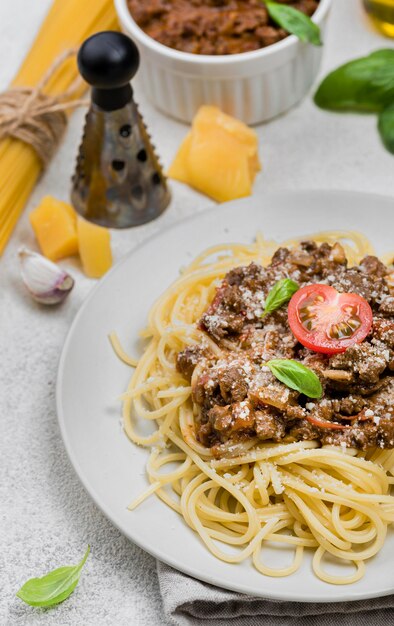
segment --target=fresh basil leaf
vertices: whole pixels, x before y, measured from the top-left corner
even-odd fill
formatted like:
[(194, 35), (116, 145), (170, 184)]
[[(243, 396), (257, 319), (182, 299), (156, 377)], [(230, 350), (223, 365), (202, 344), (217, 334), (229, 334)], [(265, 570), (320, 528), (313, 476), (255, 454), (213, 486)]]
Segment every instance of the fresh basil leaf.
[(323, 391), (321, 383), (315, 372), (298, 362), (293, 360), (283, 359), (274, 359), (267, 362), (266, 364), (276, 378), (290, 388), (300, 392), (310, 398), (321, 398)]
[(387, 150), (393, 154), (394, 154), (394, 103), (381, 112), (378, 119), (378, 129), (383, 143)]
[(279, 308), (284, 304), (289, 301), (293, 294), (299, 289), (299, 285), (294, 281), (288, 278), (280, 280), (273, 286), (269, 292), (265, 301), (263, 317), (269, 313)]
[(394, 101), (394, 49), (383, 49), (373, 52), (368, 56), (353, 60), (341, 66), (329, 74), (321, 83), (314, 97), (315, 104), (323, 109), (348, 111), (379, 112)]
[(276, 24), (285, 29), (288, 33), (296, 35), (302, 41), (318, 46), (322, 45), (320, 30), (319, 26), (315, 23), (304, 13), (290, 6), (269, 0), (265, 0), (265, 4), (269, 15)]
[(16, 595), (27, 604), (36, 607), (50, 607), (62, 602), (71, 595), (78, 583), (82, 569), (88, 557), (90, 550), (89, 545), (85, 554), (80, 563), (74, 566), (69, 566), (58, 568), (39, 578), (33, 578), (27, 581), (19, 590)]

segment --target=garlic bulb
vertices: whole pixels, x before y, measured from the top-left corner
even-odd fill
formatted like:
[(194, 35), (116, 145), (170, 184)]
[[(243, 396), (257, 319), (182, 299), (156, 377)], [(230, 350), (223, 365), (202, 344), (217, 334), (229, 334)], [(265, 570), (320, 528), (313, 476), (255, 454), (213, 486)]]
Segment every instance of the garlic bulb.
[(19, 255), (21, 263), (21, 274), (24, 283), (34, 300), (43, 304), (52, 305), (60, 303), (65, 299), (72, 289), (74, 285), (74, 279), (66, 272), (60, 268), (54, 263), (41, 255), (25, 248), (19, 249)]

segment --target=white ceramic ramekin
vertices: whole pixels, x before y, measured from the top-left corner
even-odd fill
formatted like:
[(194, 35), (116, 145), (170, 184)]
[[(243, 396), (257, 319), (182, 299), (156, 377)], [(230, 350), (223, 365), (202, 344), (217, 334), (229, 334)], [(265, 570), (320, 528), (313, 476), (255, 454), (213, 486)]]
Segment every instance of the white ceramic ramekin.
[[(249, 124), (256, 124), (277, 116), (292, 107), (305, 96), (317, 76), (324, 47), (318, 47), (300, 42), (297, 37), (292, 35), (277, 43), (255, 51), (232, 55), (197, 55), (172, 49), (157, 42), (142, 31), (132, 17), (127, 6), (127, 0), (115, 0), (115, 5), (122, 28), (135, 42), (140, 50), (142, 62), (139, 73), (145, 92), (156, 107), (170, 116), (189, 123), (201, 104), (213, 104)], [(320, 27), (324, 37), (324, 30), (332, 0), (321, 0), (313, 18)]]

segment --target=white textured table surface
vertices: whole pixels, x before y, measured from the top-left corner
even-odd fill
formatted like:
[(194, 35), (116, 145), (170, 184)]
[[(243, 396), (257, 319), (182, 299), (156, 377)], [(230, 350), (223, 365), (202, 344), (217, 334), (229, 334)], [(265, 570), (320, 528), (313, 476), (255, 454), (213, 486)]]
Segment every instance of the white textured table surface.
[[(77, 310), (94, 283), (84, 278), (77, 267), (73, 268), (77, 285), (64, 307), (51, 310), (35, 306), (21, 285), (16, 254), (21, 243), (36, 247), (25, 212), (0, 265), (0, 464), (1, 554), (0, 623), (10, 625), (128, 625), (164, 625), (154, 560), (123, 537), (101, 514), (84, 491), (70, 465), (60, 438), (55, 409), (55, 382), (58, 359), (68, 329)], [(316, 109), (309, 98), (293, 111), (271, 123), (258, 128), (264, 168), (255, 185), (256, 193), (274, 189), (329, 188), (372, 191), (393, 195), (394, 159), (380, 145), (374, 116), (331, 115)], [(370, 30), (362, 13), (360, 0), (335, 0), (329, 27), (322, 74), (339, 63), (379, 47), (393, 46), (393, 42), (385, 39)], [(3, 0), (0, 5), (0, 89), (5, 88), (26, 53), (50, 1)], [(78, 561), (89, 541), (93, 548), (79, 586), (71, 599), (55, 609), (47, 612), (26, 607), (13, 594), (28, 577), (41, 574), (54, 567)], [(66, 200), (84, 114), (80, 111), (73, 118), (64, 144), (29, 202), (32, 208), (46, 192)], [(185, 126), (167, 119), (152, 108), (137, 88), (136, 95), (164, 164), (168, 165), (186, 130)], [(161, 227), (210, 204), (204, 197), (180, 185), (173, 185), (173, 203), (161, 223)], [(154, 222), (138, 229), (114, 233), (113, 240), (117, 258), (158, 228)]]

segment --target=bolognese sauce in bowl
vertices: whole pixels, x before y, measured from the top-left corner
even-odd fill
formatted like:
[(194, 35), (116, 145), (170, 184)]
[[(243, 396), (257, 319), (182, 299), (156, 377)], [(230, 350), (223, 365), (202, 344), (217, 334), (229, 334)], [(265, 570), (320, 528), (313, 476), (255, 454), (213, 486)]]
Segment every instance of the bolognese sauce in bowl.
[[(142, 3), (138, 0), (128, 0), (128, 7), (135, 21), (144, 32), (157, 41), (171, 48), (188, 53), (211, 55), (223, 55), (244, 53), (263, 48), (276, 43), (288, 36), (287, 32), (270, 19), (267, 9), (261, 0), (146, 0)], [(311, 17), (319, 5), (319, 0), (289, 0), (285, 3)]]
[[(114, 0), (122, 29), (135, 41), (141, 53), (142, 65), (140, 76), (144, 90), (155, 106), (168, 116), (190, 123), (201, 104), (212, 104), (249, 124), (257, 124), (275, 117), (291, 108), (305, 96), (317, 76), (324, 47), (301, 42), (295, 35), (290, 35), (271, 20), (263, 2), (258, 0), (146, 0)], [(332, 0), (288, 0), (287, 4), (304, 12), (320, 27), (323, 36)]]

